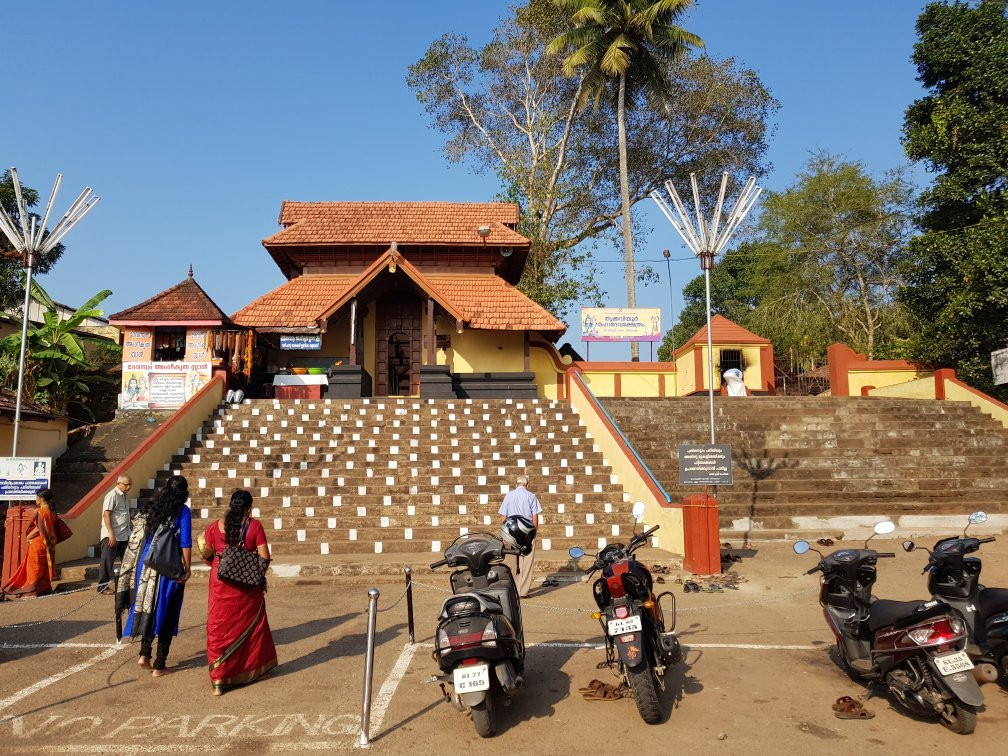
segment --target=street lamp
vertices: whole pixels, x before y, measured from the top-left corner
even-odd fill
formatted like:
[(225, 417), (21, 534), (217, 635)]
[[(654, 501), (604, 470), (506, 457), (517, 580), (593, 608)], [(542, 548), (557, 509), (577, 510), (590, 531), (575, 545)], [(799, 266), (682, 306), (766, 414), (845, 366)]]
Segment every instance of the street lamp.
[(756, 184), (755, 177), (750, 176), (728, 216), (723, 229), (720, 225), (729, 174), (723, 171), (720, 190), (712, 221), (708, 225), (702, 214), (696, 173), (689, 174), (696, 213), (695, 227), (680, 197), (669, 180), (664, 183), (674, 208), (675, 214), (659, 190), (652, 191), (650, 195), (688, 247), (700, 260), (705, 277), (708, 355), (708, 383), (711, 445), (715, 445), (713, 382), (713, 361), (710, 304), (710, 273), (715, 256), (722, 252), (731, 236), (751, 210), (762, 191)]
[(675, 357), (676, 346), (674, 328), (675, 324), (673, 287), (672, 282), (670, 268), (670, 260), (671, 254), (668, 249), (664, 249), (662, 253), (666, 261), (669, 287), (670, 301), (670, 333), (672, 344), (672, 358), (674, 363)]
[(24, 377), (33, 257), (37, 254), (44, 254), (52, 250), (79, 220), (83, 218), (98, 202), (100, 198), (93, 194), (90, 187), (85, 188), (59, 221), (50, 231), (46, 232), (46, 226), (63, 174), (58, 174), (41, 223), (36, 214), (29, 214), (22, 192), (16, 168), (12, 167), (10, 173), (17, 207), (18, 221), (17, 226), (4, 209), (0, 205), (0, 228), (21, 258), (26, 271), (25, 297), (22, 318), (22, 334), (20, 347), (18, 381), (14, 427), (12, 456), (17, 456)]

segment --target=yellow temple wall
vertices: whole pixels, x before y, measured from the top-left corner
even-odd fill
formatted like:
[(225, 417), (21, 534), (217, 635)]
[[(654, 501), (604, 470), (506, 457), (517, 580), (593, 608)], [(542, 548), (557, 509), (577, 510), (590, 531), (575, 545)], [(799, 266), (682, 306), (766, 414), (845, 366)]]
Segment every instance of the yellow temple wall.
[(464, 329), (462, 333), (452, 333), (452, 371), (456, 373), (513, 372), (520, 372), (524, 370), (524, 341), (522, 332), (502, 331), (487, 331), (472, 329)]

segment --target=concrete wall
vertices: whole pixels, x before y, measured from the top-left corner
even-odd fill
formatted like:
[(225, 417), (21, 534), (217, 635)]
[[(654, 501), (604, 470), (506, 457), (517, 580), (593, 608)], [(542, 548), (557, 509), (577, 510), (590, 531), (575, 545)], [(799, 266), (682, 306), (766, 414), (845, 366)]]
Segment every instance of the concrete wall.
[(633, 501), (643, 501), (646, 507), (644, 521), (648, 527), (659, 525), (660, 529), (655, 535), (658, 547), (678, 555), (685, 554), (682, 508), (673, 506), (637, 459), (610, 425), (597, 401), (576, 376), (572, 376), (570, 382), (570, 403), (576, 410), (630, 499), (630, 503), (620, 503), (621, 511), (629, 512)]
[[(18, 442), (18, 456), (39, 456), (57, 458), (67, 450), (68, 421), (64, 419), (55, 419), (50, 421), (22, 420)], [(13, 432), (14, 424), (12, 418), (0, 417), (0, 455), (9, 455), (13, 447)]]
[(63, 516), (74, 533), (71, 538), (57, 546), (57, 561), (64, 562), (86, 557), (88, 546), (98, 543), (100, 536), (101, 505), (105, 496), (115, 485), (119, 475), (129, 475), (137, 486), (146, 487), (155, 476), (188, 441), (217, 408), (226, 389), (223, 376), (216, 376), (110, 472), (72, 508)]
[(878, 396), (919, 399), (935, 399), (935, 382), (933, 377), (927, 377), (882, 386), (869, 390), (868, 395), (873, 396)]
[(518, 372), (524, 371), (524, 340), (522, 332), (510, 331), (489, 331), (470, 329), (464, 329), (462, 333), (452, 333), (451, 368), (453, 373)]

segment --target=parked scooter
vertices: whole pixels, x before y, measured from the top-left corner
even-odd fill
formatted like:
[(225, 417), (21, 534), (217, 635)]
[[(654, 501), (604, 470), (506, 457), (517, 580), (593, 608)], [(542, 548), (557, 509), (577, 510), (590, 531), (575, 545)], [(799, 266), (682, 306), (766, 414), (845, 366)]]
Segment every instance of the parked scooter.
[(932, 595), (961, 612), (967, 624), (969, 640), (966, 650), (975, 666), (974, 675), (980, 683), (991, 682), (1008, 677), (1008, 589), (986, 588), (979, 582), (982, 564), (979, 558), (965, 556), (979, 550), (980, 545), (995, 541), (995, 537), (979, 538), (966, 536), (969, 526), (987, 522), (987, 513), (979, 511), (970, 514), (963, 536), (940, 539), (931, 551), (915, 545), (913, 541), (903, 541), (903, 548), (907, 553), (922, 548), (929, 553), (928, 565), (922, 571), (928, 573), (928, 588)]
[[(628, 545), (617, 543), (607, 545), (595, 557), (595, 561), (586, 573), (590, 576), (600, 569), (603, 574), (593, 583), (593, 595), (600, 610), (592, 615), (599, 620), (606, 643), (606, 663), (611, 669), (615, 668), (632, 690), (638, 710), (645, 722), (652, 724), (661, 722), (664, 715), (659, 693), (665, 689), (664, 675), (668, 665), (679, 663), (683, 657), (675, 631), (675, 599), (673, 593), (665, 592), (655, 597), (651, 574), (633, 555), (659, 527), (656, 526), (632, 537)], [(635, 527), (643, 515), (644, 505), (639, 502), (633, 508)], [(585, 551), (580, 546), (568, 550), (574, 560), (584, 557)], [(663, 598), (672, 603), (665, 612), (662, 606)], [(666, 627), (666, 617), (671, 624)]]
[[(803, 554), (811, 550), (820, 555), (820, 562), (805, 574), (822, 573), (820, 599), (826, 621), (836, 638), (837, 651), (843, 664), (852, 677), (870, 683), (883, 683), (901, 705), (915, 714), (938, 718), (945, 727), (959, 734), (972, 734), (976, 725), (976, 709), (983, 704), (983, 696), (971, 672), (973, 665), (965, 651), (967, 636), (966, 622), (958, 611), (939, 600), (896, 601), (875, 599), (870, 592), (875, 581), (877, 558), (895, 556), (869, 549), (867, 540), (863, 549), (840, 549), (825, 557), (804, 540), (794, 543), (794, 553)], [(896, 528), (892, 522), (882, 522), (875, 526), (874, 535), (891, 533)]]
[[(441, 683), (442, 692), (457, 710), (470, 713), (476, 732), (483, 737), (495, 735), (497, 728), (496, 708), (501, 694), (509, 699), (522, 687), (525, 651), (519, 598), (511, 570), (502, 561), (505, 555), (527, 553), (536, 531), (519, 528), (509, 534), (506, 522), (501, 534), (511, 542), (506, 546), (501, 537), (480, 533), (459, 536), (445, 551), (443, 559), (430, 565), (432, 569), (446, 565), (455, 569), (450, 578), (453, 595), (444, 601), (440, 612), (433, 655), (443, 674), (434, 678)], [(453, 686), (450, 693), (444, 685)]]

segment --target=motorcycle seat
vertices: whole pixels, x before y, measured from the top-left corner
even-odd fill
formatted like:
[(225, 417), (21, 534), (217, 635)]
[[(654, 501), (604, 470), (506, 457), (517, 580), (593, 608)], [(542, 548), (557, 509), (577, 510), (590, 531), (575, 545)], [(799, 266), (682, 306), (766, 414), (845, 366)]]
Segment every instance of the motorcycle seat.
[(986, 588), (980, 591), (977, 614), (980, 619), (985, 620), (990, 617), (1001, 612), (1008, 611), (1008, 589), (998, 588)]
[(873, 632), (890, 625), (899, 626), (906, 625), (948, 612), (948, 607), (944, 602), (927, 600), (907, 601), (880, 600), (875, 601), (870, 604), (869, 629)]

